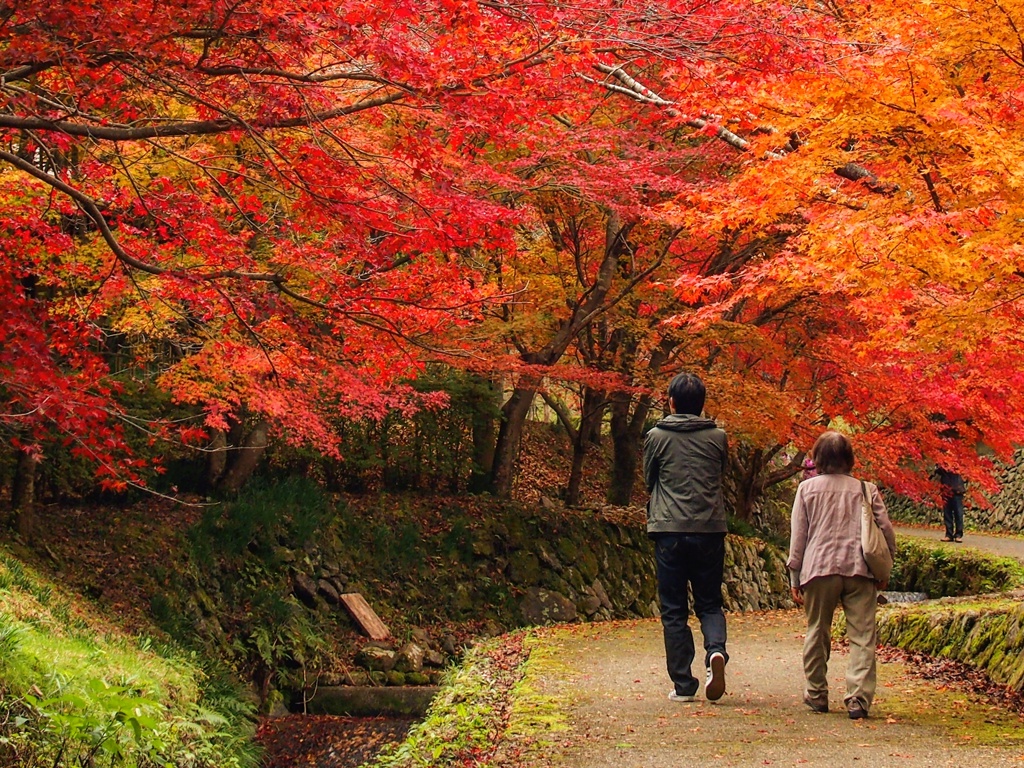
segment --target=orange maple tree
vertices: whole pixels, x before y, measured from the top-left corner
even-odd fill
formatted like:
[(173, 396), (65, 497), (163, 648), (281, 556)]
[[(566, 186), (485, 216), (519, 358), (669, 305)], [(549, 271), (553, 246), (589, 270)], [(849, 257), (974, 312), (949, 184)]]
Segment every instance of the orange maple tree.
[[(710, 243), (707, 259), (682, 269), (667, 289), (687, 307), (672, 320), (690, 332), (697, 361), (708, 371), (716, 414), (761, 449), (794, 445), (805, 448), (829, 423), (852, 431), (867, 469), (896, 489), (916, 494), (935, 493), (926, 477), (935, 464), (957, 468), (984, 489), (991, 489), (992, 457), (1008, 458), (1021, 440), (1022, 293), (1019, 161), (1020, 30), (1024, 11), (1018, 4), (967, 3), (954, 6), (893, 3), (833, 3), (827, 10), (838, 32), (821, 68), (758, 80), (742, 99), (723, 105), (723, 114), (736, 116), (738, 167), (725, 184), (695, 188), (676, 203), (679, 224)], [(661, 80), (653, 87), (632, 79), (627, 89), (671, 120), (678, 108), (673, 83)], [(714, 248), (727, 257), (723, 269), (710, 269)]]

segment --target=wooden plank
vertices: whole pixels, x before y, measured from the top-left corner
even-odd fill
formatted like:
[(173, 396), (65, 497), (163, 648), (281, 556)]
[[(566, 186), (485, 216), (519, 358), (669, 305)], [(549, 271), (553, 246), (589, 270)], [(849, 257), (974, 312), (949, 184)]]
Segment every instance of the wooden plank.
[(381, 641), (390, 638), (390, 631), (365, 600), (360, 593), (346, 593), (339, 596), (342, 603), (365, 634), (373, 640)]

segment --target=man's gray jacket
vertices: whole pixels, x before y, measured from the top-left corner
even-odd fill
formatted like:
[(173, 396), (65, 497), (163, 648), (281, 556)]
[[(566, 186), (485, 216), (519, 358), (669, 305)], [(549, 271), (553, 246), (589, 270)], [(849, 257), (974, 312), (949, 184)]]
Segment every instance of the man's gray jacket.
[(727, 531), (726, 516), (722, 495), (722, 477), (726, 468), (728, 449), (726, 433), (717, 427), (713, 420), (689, 414), (672, 414), (658, 422), (646, 437), (644, 451), (644, 476), (650, 496), (647, 515), (649, 533), (723, 533)]

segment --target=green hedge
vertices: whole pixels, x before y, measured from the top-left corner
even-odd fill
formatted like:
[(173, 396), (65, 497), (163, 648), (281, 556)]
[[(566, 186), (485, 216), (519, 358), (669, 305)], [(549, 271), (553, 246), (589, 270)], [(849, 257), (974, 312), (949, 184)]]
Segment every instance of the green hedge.
[(919, 540), (900, 536), (897, 539), (897, 554), (890, 582), (890, 591), (926, 592), (930, 598), (964, 595), (976, 595), (1005, 591), (1024, 584), (1024, 566), (1012, 558), (992, 556), (968, 547), (923, 542)]

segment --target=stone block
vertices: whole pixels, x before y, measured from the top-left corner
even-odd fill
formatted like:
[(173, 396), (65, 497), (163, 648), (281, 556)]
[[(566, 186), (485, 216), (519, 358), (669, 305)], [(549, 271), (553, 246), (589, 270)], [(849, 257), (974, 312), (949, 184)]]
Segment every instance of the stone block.
[(307, 703), (307, 709), (310, 714), (367, 717), (371, 716), (396, 715), (422, 717), (439, 689), (431, 686), (399, 687), (355, 686), (325, 686), (318, 689)]
[(385, 672), (390, 670), (395, 666), (396, 656), (395, 651), (374, 645), (365, 645), (356, 654), (355, 659), (355, 663), (359, 666), (372, 672)]
[(415, 643), (410, 642), (405, 644), (400, 648), (395, 656), (394, 663), (394, 667), (397, 671), (404, 672), (420, 672), (423, 668), (425, 651), (423, 647)]
[(520, 609), (524, 620), (527, 625), (540, 625), (552, 623), (558, 623), (573, 622), (577, 620), (577, 613), (575, 604), (562, 594), (541, 588), (530, 588), (525, 594), (520, 604)]
[(578, 605), (579, 611), (589, 617), (591, 617), (595, 615), (601, 607), (601, 599), (594, 595), (589, 595), (580, 600)]

